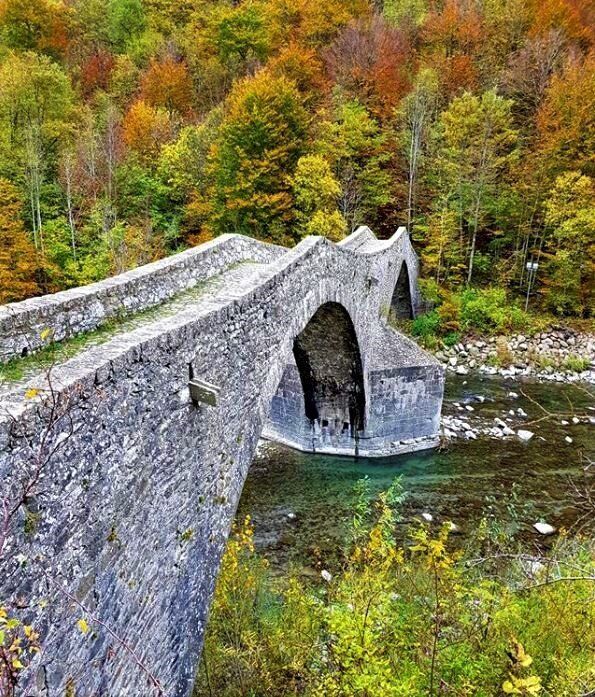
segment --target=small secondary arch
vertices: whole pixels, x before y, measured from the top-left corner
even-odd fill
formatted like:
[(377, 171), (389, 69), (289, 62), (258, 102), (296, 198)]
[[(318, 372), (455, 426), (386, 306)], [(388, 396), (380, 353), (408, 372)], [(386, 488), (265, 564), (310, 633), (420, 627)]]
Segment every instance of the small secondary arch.
[(414, 318), (413, 302), (412, 301), (410, 277), (408, 267), (404, 260), (401, 265), (398, 277), (392, 294), (390, 306), (390, 316), (394, 319), (401, 320)]

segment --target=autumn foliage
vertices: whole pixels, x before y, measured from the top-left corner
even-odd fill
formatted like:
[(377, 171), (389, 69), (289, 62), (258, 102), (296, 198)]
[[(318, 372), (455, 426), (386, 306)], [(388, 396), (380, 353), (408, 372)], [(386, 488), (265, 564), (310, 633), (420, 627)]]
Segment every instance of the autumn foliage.
[[(0, 174), (23, 203), (18, 248), (29, 241), (41, 261), (36, 283), (15, 284), (15, 297), (89, 282), (229, 230), (288, 245), (313, 232), (337, 239), (364, 222), (385, 236), (404, 223), (410, 228), (429, 280), (447, 293), (463, 284), (499, 283), (512, 296), (528, 292), (526, 262), (539, 262), (532, 303), (560, 313), (588, 315), (593, 307), (590, 285), (582, 274), (576, 287), (559, 285), (563, 257), (574, 253), (572, 233), (559, 237), (557, 229), (575, 230), (576, 209), (564, 207), (568, 220), (554, 223), (548, 205), (568, 176), (595, 177), (595, 2), (591, 0), (388, 0), (264, 0), (167, 2), (162, 0), (0, 0)], [(320, 187), (318, 199), (311, 189), (313, 181)]]
[(37, 263), (37, 256), (33, 245), (29, 239), (22, 223), (22, 210), (18, 191), (15, 186), (5, 179), (0, 179), (0, 302), (4, 303), (16, 301), (28, 296), (36, 294), (38, 287), (36, 279)]

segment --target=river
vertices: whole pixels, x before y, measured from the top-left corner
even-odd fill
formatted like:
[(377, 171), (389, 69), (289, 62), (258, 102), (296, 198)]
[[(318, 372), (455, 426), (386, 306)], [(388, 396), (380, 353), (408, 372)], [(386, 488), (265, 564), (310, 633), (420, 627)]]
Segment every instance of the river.
[[(527, 443), (514, 436), (504, 439), (481, 436), (475, 440), (453, 440), (443, 449), (383, 459), (351, 459), (301, 453), (273, 443), (262, 443), (251, 467), (238, 509), (239, 519), (249, 514), (253, 520), (256, 546), (269, 560), (274, 570), (282, 574), (291, 564), (312, 572), (321, 565), (332, 567), (345, 540), (350, 520), (350, 507), (354, 499), (354, 486), (359, 479), (367, 476), (372, 493), (384, 490), (399, 475), (407, 495), (403, 508), (403, 529), (424, 513), (431, 515), (435, 524), (448, 519), (454, 523), (463, 539), (486, 513), (501, 521), (511, 535), (522, 535), (529, 544), (543, 544), (544, 540), (532, 527), (533, 522), (544, 521), (560, 528), (577, 528), (592, 525), (594, 520), (585, 520), (573, 494), (573, 484), (580, 488), (593, 483), (595, 465), (586, 469), (588, 458), (595, 458), (595, 410), (593, 398), (583, 389), (574, 385), (515, 381), (480, 376), (448, 377), (443, 413), (465, 418), (471, 424), (489, 424), (497, 417), (508, 420), (510, 428), (531, 430), (535, 434)], [(575, 414), (581, 421), (574, 424), (570, 415), (537, 421), (545, 414), (538, 404), (550, 412)], [(528, 416), (519, 415), (519, 409)]]

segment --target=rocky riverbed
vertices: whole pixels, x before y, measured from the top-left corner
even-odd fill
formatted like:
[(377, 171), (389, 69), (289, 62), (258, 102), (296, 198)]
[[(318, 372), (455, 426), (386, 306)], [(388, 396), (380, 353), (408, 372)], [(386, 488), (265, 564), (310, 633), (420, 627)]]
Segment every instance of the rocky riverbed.
[[(503, 408), (499, 415), (494, 415), (493, 408), (486, 412), (477, 409), (486, 402), (486, 397), (481, 394), (470, 395), (462, 401), (454, 401), (450, 407), (456, 409), (457, 413), (444, 413), (441, 420), (441, 437), (447, 441), (459, 438), (474, 440), (480, 437), (495, 439), (514, 438), (528, 443), (536, 434), (531, 428), (533, 423), (541, 423), (545, 420), (555, 420), (561, 427), (575, 426), (581, 424), (595, 426), (595, 407), (589, 405), (584, 412), (577, 413), (573, 411), (556, 415), (535, 402), (538, 412), (532, 419), (522, 407), (515, 404), (520, 395), (514, 391), (508, 391), (508, 395), (510, 409)], [(573, 444), (573, 439), (570, 434), (565, 434), (564, 443)], [(541, 434), (536, 437), (542, 441), (546, 440)]]
[(595, 384), (595, 335), (590, 333), (581, 333), (569, 328), (555, 328), (530, 336), (521, 334), (482, 338), (468, 338), (450, 347), (443, 346), (436, 353), (437, 358), (446, 364), (448, 370), (460, 375), (465, 375), (474, 370), (490, 375), (499, 375), (504, 378), (519, 377), (528, 377), (557, 382), (574, 382), (581, 381)]
[[(409, 524), (432, 518), (434, 526), (452, 520), (463, 541), (485, 515), (490, 515), (511, 535), (520, 535), (530, 544), (549, 544), (555, 537), (550, 530), (576, 529), (588, 522), (591, 529), (595, 521), (587, 517), (575, 498), (576, 488), (593, 482), (594, 468), (587, 463), (595, 457), (595, 404), (585, 384), (503, 378), (472, 371), (467, 377), (448, 373), (443, 413), (443, 427), (452, 433), (441, 448), (377, 460), (342, 458), (297, 452), (267, 441), (262, 444), (250, 470), (238, 512), (239, 521), (249, 514), (254, 524), (256, 545), (279, 574), (294, 566), (307, 568), (319, 579), (321, 569), (333, 570), (339, 564), (353, 517), (354, 487), (365, 477), (372, 494), (387, 489), (398, 476), (407, 495), (400, 509), (402, 520), (397, 532), (404, 535)], [(542, 408), (555, 415), (544, 420)], [(530, 437), (518, 431), (532, 432)]]

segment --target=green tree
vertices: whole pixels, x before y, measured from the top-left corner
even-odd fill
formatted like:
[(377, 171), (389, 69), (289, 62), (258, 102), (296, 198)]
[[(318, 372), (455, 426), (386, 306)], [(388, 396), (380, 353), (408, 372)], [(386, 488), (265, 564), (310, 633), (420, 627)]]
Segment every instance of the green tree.
[(73, 114), (73, 96), (69, 79), (58, 65), (45, 56), (28, 52), (21, 54), (11, 53), (0, 66), (0, 171), (12, 179), (24, 183), (28, 195), (35, 247), (43, 253), (42, 189), (46, 176), (57, 161), (60, 143), (69, 135)]
[(560, 314), (576, 314), (590, 315), (593, 310), (593, 285), (595, 281), (595, 180), (578, 172), (567, 172), (556, 179), (546, 203), (546, 223), (552, 229), (547, 255), (550, 274), (546, 282), (546, 297), (549, 307)]
[(467, 93), (452, 100), (448, 108), (440, 115), (436, 129), (437, 149), (433, 164), (439, 178), (438, 189), (441, 197), (450, 201), (458, 211), (461, 239), (466, 240), (467, 284), (472, 280), (478, 236), (482, 231), (487, 213), (494, 210), (505, 185), (505, 178), (517, 154), (517, 133), (512, 125), (511, 101), (502, 98), (493, 91), (488, 91), (479, 96)]
[(209, 180), (206, 173), (207, 159), (211, 148), (216, 138), (218, 129), (222, 120), (222, 110), (218, 108), (209, 113), (203, 122), (199, 125), (191, 125), (183, 128), (175, 141), (164, 146), (161, 153), (159, 165), (159, 175), (167, 185), (174, 200), (184, 201), (194, 192), (204, 193)]
[(341, 194), (339, 200), (339, 209), (351, 231), (364, 222), (373, 223), (371, 219), (379, 208), (390, 202), (390, 176), (383, 166), (388, 157), (384, 149), (384, 137), (377, 123), (370, 115), (364, 106), (354, 100), (345, 102), (339, 99), (336, 105), (332, 120), (324, 120), (320, 127), (316, 148), (330, 164), (334, 175), (341, 187)]
[(400, 126), (400, 145), (408, 166), (407, 221), (407, 227), (411, 232), (415, 213), (417, 187), (419, 171), (427, 148), (433, 117), (436, 109), (438, 90), (438, 81), (435, 72), (429, 69), (419, 71), (413, 90), (403, 101), (397, 115)]
[(265, 59), (270, 49), (270, 39), (262, 5), (254, 2), (244, 2), (234, 6), (225, 5), (218, 7), (212, 16), (208, 24), (209, 34), (222, 62), (228, 65), (243, 64), (251, 58), (261, 61)]
[(390, 23), (399, 26), (406, 26), (417, 27), (422, 24), (428, 13), (428, 7), (429, 3), (425, 0), (385, 0), (383, 4), (383, 14)]
[(456, 211), (446, 201), (442, 201), (442, 207), (437, 200), (434, 205), (434, 210), (423, 223), (416, 228), (420, 232), (423, 245), (421, 257), (425, 276), (431, 274), (437, 284), (455, 285), (463, 281), (465, 269), (464, 259), (459, 241), (458, 217)]
[(337, 201), (341, 191), (340, 185), (333, 175), (327, 161), (319, 155), (306, 155), (299, 159), (292, 180), (293, 193), (295, 202), (297, 231), (300, 236), (315, 234), (323, 235), (337, 242), (345, 235), (346, 224), (337, 208)]
[(215, 234), (226, 232), (239, 232), (259, 238), (280, 241), (291, 237), (292, 207), (291, 185), (288, 176), (293, 170), (303, 150), (307, 126), (307, 114), (301, 102), (301, 98), (294, 84), (286, 79), (271, 77), (265, 70), (252, 78), (244, 79), (237, 84), (227, 101), (225, 116), (216, 141), (211, 150), (208, 174), (213, 181), (206, 206), (210, 220), (209, 225)]
[(124, 52), (130, 43), (139, 37), (145, 29), (147, 24), (142, 0), (76, 0), (74, 5), (76, 26), (85, 44), (95, 50), (102, 47), (119, 52)]
[(130, 42), (139, 37), (146, 28), (146, 19), (142, 0), (109, 0), (107, 5), (110, 21), (110, 38), (113, 46), (118, 50), (125, 51)]

